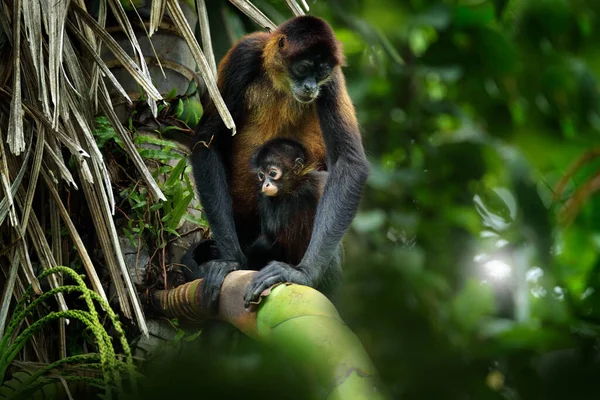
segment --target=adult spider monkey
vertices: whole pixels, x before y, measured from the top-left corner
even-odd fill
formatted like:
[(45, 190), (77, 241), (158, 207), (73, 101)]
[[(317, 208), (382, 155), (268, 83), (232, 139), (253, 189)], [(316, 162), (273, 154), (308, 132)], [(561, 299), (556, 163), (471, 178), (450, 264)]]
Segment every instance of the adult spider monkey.
[(272, 261), (258, 272), (249, 286), (245, 296), (245, 307), (258, 299), (263, 290), (279, 282), (290, 282), (318, 288), (324, 279), (328, 266), (337, 254), (341, 239), (355, 215), (369, 168), (363, 147), (353, 105), (348, 95), (342, 70), (343, 57), (341, 46), (330, 27), (324, 20), (311, 16), (301, 16), (288, 20), (271, 33), (259, 32), (245, 36), (231, 48), (219, 65), (218, 86), (236, 124), (238, 132), (234, 137), (226, 128), (212, 103), (208, 105), (196, 131), (196, 142), (191, 160), (198, 192), (218, 249), (219, 257), (204, 264), (203, 298), (208, 309), (216, 311), (221, 285), (226, 275), (234, 270), (247, 268), (247, 260), (242, 250), (258, 238), (260, 225), (254, 176), (249, 165), (250, 156), (265, 142), (274, 138), (291, 138), (300, 142), (307, 150), (309, 163), (328, 169), (329, 177), (318, 205), (312, 234), (307, 250), (296, 266), (280, 261)]
[[(303, 146), (298, 141), (278, 138), (266, 142), (252, 157), (252, 169), (255, 174), (259, 196), (258, 205), (260, 218), (261, 234), (251, 246), (245, 251), (250, 269), (259, 269), (274, 260), (286, 262), (294, 265), (300, 262), (309, 244), (312, 232), (317, 206), (324, 189), (328, 175), (327, 172), (317, 170), (314, 165), (306, 164), (307, 155)], [(316, 288), (329, 297), (333, 295), (341, 279), (340, 253), (329, 264)]]

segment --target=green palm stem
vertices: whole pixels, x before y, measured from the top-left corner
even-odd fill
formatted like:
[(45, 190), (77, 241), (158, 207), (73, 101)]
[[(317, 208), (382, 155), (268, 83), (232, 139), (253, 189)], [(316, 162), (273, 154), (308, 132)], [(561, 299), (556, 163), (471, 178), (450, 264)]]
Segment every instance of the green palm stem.
[[(375, 368), (359, 340), (343, 321), (332, 303), (321, 293), (309, 287), (293, 284), (280, 284), (265, 292), (259, 304), (245, 310), (243, 298), (246, 289), (256, 271), (234, 271), (227, 276), (222, 287), (217, 318), (231, 324), (250, 337), (272, 345), (287, 356), (298, 366), (310, 371), (319, 386), (327, 389), (326, 400), (341, 399), (389, 399), (388, 395), (384, 393)], [(152, 293), (150, 299), (155, 310), (171, 318), (180, 318), (192, 321), (202, 321), (211, 318), (208, 312), (203, 309), (201, 292), (202, 278), (169, 290), (159, 290)]]

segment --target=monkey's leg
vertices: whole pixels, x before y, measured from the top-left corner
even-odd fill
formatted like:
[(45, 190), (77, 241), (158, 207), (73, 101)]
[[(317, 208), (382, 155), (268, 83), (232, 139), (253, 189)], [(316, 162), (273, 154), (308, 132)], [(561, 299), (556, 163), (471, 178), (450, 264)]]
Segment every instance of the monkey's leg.
[(282, 256), (282, 252), (280, 246), (272, 241), (265, 235), (261, 235), (246, 251), (245, 253), (248, 260), (248, 269), (259, 270), (266, 265), (269, 261), (276, 260), (280, 260)]
[(204, 239), (199, 242), (191, 246), (186, 252), (182, 258), (182, 264), (184, 264), (183, 273), (187, 282), (197, 279), (205, 277), (207, 272), (205, 263), (212, 260), (218, 259), (220, 255), (215, 241), (211, 239)]

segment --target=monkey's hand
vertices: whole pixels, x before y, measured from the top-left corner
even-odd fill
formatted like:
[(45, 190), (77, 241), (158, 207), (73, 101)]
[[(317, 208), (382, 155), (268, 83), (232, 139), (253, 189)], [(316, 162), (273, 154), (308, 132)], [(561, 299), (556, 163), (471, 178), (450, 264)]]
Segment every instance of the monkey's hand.
[(221, 287), (226, 276), (226, 275), (235, 270), (240, 270), (240, 265), (237, 261), (221, 260), (211, 260), (202, 265), (208, 270), (202, 282), (202, 298), (204, 307), (212, 313), (216, 313), (218, 310), (218, 304)]
[(258, 300), (262, 292), (277, 283), (293, 283), (303, 285), (311, 286), (312, 279), (309, 274), (309, 270), (301, 266), (293, 266), (283, 262), (277, 261), (272, 261), (257, 273), (248, 287), (244, 299), (246, 308), (249, 307), (250, 303)]

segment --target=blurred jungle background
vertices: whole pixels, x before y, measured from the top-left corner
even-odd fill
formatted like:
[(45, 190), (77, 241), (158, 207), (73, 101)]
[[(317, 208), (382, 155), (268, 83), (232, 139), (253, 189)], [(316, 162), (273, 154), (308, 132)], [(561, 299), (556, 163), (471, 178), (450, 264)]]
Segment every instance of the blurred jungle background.
[[(344, 47), (348, 66), (344, 69), (372, 168), (361, 207), (345, 239), (345, 285), (339, 311), (372, 358), (393, 399), (578, 399), (600, 394), (600, 195), (600, 89), (600, 2), (593, 0), (310, 0), (310, 13), (330, 22)], [(101, 201), (92, 202), (94, 186), (85, 184), (80, 162), (63, 138), (48, 140), (40, 177), (44, 179), (30, 199), (22, 190), (18, 201), (34, 206), (36, 239), (19, 237), (11, 227), (8, 208), (3, 214), (0, 284), (4, 291), (1, 320), (9, 317), (33, 274), (41, 272), (42, 257), (31, 252), (31, 274), (11, 275), (19, 240), (45, 241), (56, 265), (67, 265), (91, 279), (70, 227), (58, 217), (56, 200), (64, 202), (114, 310), (130, 309), (122, 320), (132, 347), (140, 346), (139, 332), (124, 288), (114, 288), (116, 262), (107, 255), (111, 238), (98, 234), (103, 218)], [(183, 220), (208, 234), (200, 205), (193, 206), (191, 182), (178, 178), (185, 167), (182, 156), (172, 160), (172, 149), (163, 137), (135, 136), (135, 144), (166, 198), (159, 207), (156, 192), (128, 166), (135, 165), (107, 113), (105, 99), (80, 113), (94, 119), (94, 135), (107, 166), (117, 207), (114, 217), (126, 263), (147, 264), (146, 280), (165, 286), (164, 250)], [(233, 337), (236, 344), (219, 354), (203, 349), (197, 334), (180, 329), (177, 321), (170, 321), (173, 335), (159, 346), (172, 350), (169, 357), (145, 366), (140, 398), (253, 398), (257, 397), (302, 398), (303, 385), (276, 355)], [(5, 380), (65, 357), (88, 353), (85, 337), (91, 333), (72, 320), (68, 327), (54, 322), (13, 360)], [(216, 63), (242, 34), (261, 28), (227, 1), (207, 1)], [(189, 91), (161, 92), (172, 106), (159, 109), (158, 128), (162, 133), (175, 128), (187, 135), (203, 111)], [(2, 70), (2, 154), (12, 152), (9, 104), (14, 100), (14, 72)], [(13, 16), (21, 1), (4, 1), (0, 47), (6, 60), (14, 60)], [(138, 98), (121, 118), (128, 133), (142, 131), (147, 98)], [(251, 2), (277, 25), (293, 15), (283, 0)], [(2, 165), (4, 191), (17, 177), (23, 156), (6, 155)], [(24, 127), (26, 142), (35, 144), (45, 128), (47, 139), (54, 127), (38, 123)], [(78, 30), (69, 25), (70, 40), (99, 35), (97, 29)], [(49, 298), (37, 317), (60, 309), (60, 302)], [(107, 6), (101, 1), (88, 9), (101, 21)], [(71, 111), (72, 120), (62, 123), (67, 134), (84, 128), (72, 125), (78, 116)], [(74, 90), (83, 83), (63, 81), (62, 91)], [(149, 257), (139, 261), (142, 242), (149, 243)], [(65, 44), (65, 53), (77, 54), (84, 47)], [(126, 3), (127, 17), (137, 18), (132, 8), (143, 3)], [(35, 86), (35, 74), (25, 70), (28, 85)], [(47, 188), (61, 180), (57, 197)], [(73, 96), (67, 102), (71, 110), (77, 109)], [(32, 91), (22, 95), (37, 103)], [(36, 12), (23, 8), (26, 19)], [(72, 180), (80, 189), (66, 188)], [(75, 76), (70, 66), (65, 74)]]

